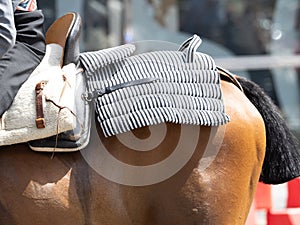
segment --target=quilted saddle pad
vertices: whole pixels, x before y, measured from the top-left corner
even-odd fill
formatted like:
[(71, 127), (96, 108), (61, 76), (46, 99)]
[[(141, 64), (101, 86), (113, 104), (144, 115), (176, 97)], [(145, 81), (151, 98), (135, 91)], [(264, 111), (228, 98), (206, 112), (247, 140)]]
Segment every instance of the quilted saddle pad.
[(99, 51), (83, 53), (81, 55), (81, 62), (85, 70), (87, 78), (88, 92), (83, 95), (87, 101), (94, 101), (97, 117), (105, 136), (110, 136), (125, 132), (133, 129), (165, 122), (170, 122), (174, 123), (213, 126), (223, 125), (229, 121), (229, 117), (225, 114), (220, 83), (220, 78), (214, 61), (209, 55), (202, 53), (196, 51), (202, 40), (196, 35), (183, 42), (178, 51), (153, 51), (134, 55), (135, 47), (133, 44), (129, 44)]

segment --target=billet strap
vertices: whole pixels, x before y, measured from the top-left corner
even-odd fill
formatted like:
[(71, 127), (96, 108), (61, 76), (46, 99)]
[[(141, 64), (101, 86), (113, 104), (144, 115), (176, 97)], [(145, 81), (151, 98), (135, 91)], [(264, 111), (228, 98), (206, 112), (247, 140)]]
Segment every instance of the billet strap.
[(228, 81), (234, 84), (235, 85), (243, 92), (243, 89), (241, 85), (237, 79), (236, 79), (234, 74), (233, 74), (227, 70), (221, 67), (217, 66), (217, 70), (220, 75), (222, 81), (223, 80)]
[(194, 61), (195, 53), (202, 42), (201, 38), (199, 36), (195, 35), (192, 36), (192, 37), (188, 39), (180, 46), (179, 51), (183, 52), (184, 53), (186, 58), (185, 61), (189, 63), (192, 63)]
[(35, 88), (36, 98), (36, 127), (40, 129), (43, 128), (45, 128), (45, 121), (43, 109), (43, 91), (46, 84), (46, 81), (42, 81), (38, 83), (37, 83)]

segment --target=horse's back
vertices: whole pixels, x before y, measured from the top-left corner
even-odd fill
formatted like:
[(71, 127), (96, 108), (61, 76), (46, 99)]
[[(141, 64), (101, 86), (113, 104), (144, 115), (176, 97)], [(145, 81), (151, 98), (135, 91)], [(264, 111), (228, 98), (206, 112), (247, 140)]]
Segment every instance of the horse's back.
[[(260, 173), (265, 151), (265, 137), (264, 124), (260, 115), (240, 90), (230, 83), (223, 82), (222, 87), (226, 113), (230, 116), (231, 121), (220, 130), (225, 133), (221, 136), (223, 140), (214, 159), (204, 170), (199, 163), (204, 153), (212, 128), (206, 127), (201, 127), (199, 142), (195, 151), (185, 166), (173, 176), (158, 183), (139, 187), (114, 183), (104, 178), (91, 168), (80, 153), (54, 154), (53, 160), (49, 154), (31, 152), (26, 145), (16, 145), (8, 147), (2, 147), (0, 153), (0, 177), (1, 181), (0, 190), (0, 224), (18, 224), (22, 225), (33, 224), (79, 224), (99, 224), (130, 225), (137, 224), (142, 225), (193, 224), (243, 224), (246, 218)], [(169, 124), (167, 126), (171, 136), (175, 138), (181, 125)], [(111, 138), (105, 143), (109, 146), (115, 146), (115, 139)], [(138, 130), (136, 134), (149, 132), (147, 127)], [(120, 148), (113, 153), (122, 156), (123, 152)], [(166, 145), (157, 150), (171, 148)], [(135, 153), (129, 153), (133, 158)], [(124, 156), (125, 161), (129, 156)], [(135, 156), (140, 159), (140, 155)]]

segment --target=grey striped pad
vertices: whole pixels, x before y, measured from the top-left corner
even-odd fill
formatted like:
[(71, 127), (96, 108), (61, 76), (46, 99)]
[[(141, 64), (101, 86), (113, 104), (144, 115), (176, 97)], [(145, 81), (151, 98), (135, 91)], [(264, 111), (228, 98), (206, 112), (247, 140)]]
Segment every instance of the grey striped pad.
[[(220, 85), (220, 78), (217, 72), (215, 63), (211, 57), (207, 55), (196, 51), (201, 41), (198, 36), (195, 35), (182, 44), (178, 51), (161, 51), (149, 52), (136, 55), (132, 55), (134, 49), (133, 45), (125, 45), (109, 49), (93, 52), (82, 53), (80, 58), (87, 77), (88, 92), (93, 93), (115, 86), (121, 87), (116, 90), (104, 95), (97, 96), (94, 102), (98, 120), (103, 130), (105, 136), (110, 136), (125, 132), (136, 128), (166, 122), (185, 124), (213, 126), (223, 125), (229, 121), (229, 117), (225, 114)], [(137, 85), (128, 85), (129, 82), (140, 80), (146, 78), (156, 78), (157, 80), (150, 82), (142, 82)], [(127, 85), (123, 87), (122, 86), (125, 82)]]
[(86, 74), (92, 74), (100, 68), (104, 68), (109, 65), (116, 62), (121, 60), (131, 55), (135, 50), (135, 46), (130, 44), (126, 44), (126, 45), (110, 48), (98, 51), (83, 53), (81, 53), (81, 63), (85, 69)]

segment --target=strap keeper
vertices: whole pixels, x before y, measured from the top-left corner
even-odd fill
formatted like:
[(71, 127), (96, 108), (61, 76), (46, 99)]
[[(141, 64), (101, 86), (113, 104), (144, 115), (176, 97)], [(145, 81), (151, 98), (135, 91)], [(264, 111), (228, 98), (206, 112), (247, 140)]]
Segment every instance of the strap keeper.
[(38, 129), (45, 128), (45, 122), (43, 108), (43, 90), (47, 82), (46, 81), (42, 81), (38, 83), (37, 83), (35, 88), (36, 98), (36, 126)]
[(45, 119), (43, 118), (36, 118), (36, 126), (38, 129), (45, 128)]

